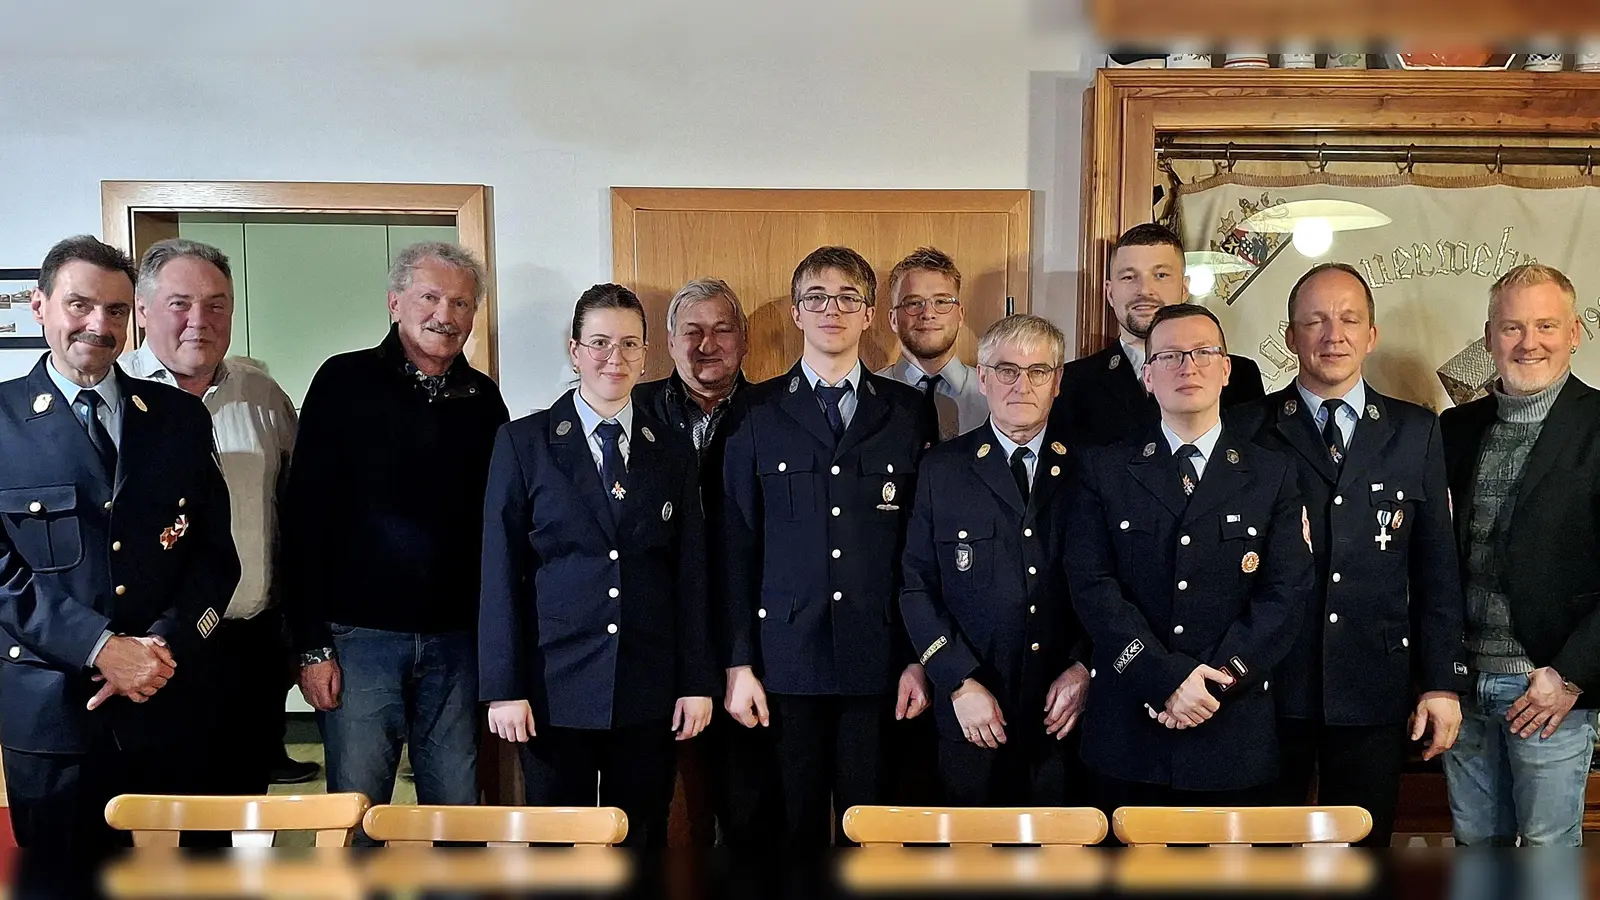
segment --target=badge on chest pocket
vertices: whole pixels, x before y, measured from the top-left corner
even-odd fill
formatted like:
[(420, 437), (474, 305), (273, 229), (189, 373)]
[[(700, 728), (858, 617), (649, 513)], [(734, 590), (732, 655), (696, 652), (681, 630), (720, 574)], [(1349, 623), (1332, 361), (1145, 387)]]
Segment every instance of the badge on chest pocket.
[(963, 572), (969, 571), (972, 565), (974, 551), (970, 544), (964, 543), (960, 543), (956, 545), (955, 554), (955, 564), (958, 571)]

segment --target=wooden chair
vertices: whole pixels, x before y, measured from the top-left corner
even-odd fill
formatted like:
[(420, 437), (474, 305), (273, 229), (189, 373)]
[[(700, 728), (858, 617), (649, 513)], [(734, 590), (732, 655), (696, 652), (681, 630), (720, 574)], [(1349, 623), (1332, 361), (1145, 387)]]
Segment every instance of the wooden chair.
[(371, 839), (393, 846), (430, 845), (438, 841), (485, 843), (492, 847), (507, 846), (525, 846), (531, 843), (611, 846), (621, 842), (628, 833), (627, 815), (615, 807), (583, 808), (487, 806), (420, 806), (378, 805), (367, 811), (362, 828)]
[(234, 846), (270, 846), (276, 831), (314, 831), (316, 847), (346, 847), (371, 802), (359, 792), (310, 795), (216, 796), (124, 795), (113, 798), (104, 810), (107, 823), (114, 829), (132, 832), (135, 847), (177, 847), (181, 831), (232, 831)]
[(1353, 806), (1333, 807), (1286, 806), (1249, 808), (1201, 808), (1123, 807), (1113, 812), (1113, 826), (1117, 837), (1129, 846), (1152, 845), (1227, 845), (1231, 844), (1348, 845), (1366, 837), (1372, 828), (1372, 817), (1365, 809)]
[(1106, 817), (1099, 810), (1090, 808), (977, 808), (853, 806), (844, 814), (843, 824), (846, 835), (863, 846), (918, 844), (984, 844), (1093, 845), (1104, 839), (1108, 830)]

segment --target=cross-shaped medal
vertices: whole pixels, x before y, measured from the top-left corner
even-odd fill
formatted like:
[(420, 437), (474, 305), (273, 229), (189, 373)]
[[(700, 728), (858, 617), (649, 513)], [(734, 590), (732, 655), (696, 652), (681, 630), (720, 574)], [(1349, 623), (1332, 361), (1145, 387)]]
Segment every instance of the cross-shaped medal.
[(1392, 535), (1388, 533), (1387, 529), (1380, 527), (1380, 532), (1374, 537), (1374, 541), (1379, 544), (1381, 550), (1386, 551), (1388, 542), (1393, 539)]
[(618, 501), (624, 500), (626, 493), (626, 489), (618, 482), (614, 482), (613, 486), (610, 492), (614, 498)]

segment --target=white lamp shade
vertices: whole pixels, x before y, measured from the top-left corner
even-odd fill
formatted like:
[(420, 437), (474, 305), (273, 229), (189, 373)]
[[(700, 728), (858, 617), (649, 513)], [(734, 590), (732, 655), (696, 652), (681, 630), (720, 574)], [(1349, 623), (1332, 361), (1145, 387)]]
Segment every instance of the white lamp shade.
[(1206, 269), (1215, 274), (1235, 274), (1253, 272), (1256, 267), (1247, 260), (1234, 254), (1214, 251), (1189, 251), (1184, 254), (1186, 270)]
[(1290, 201), (1264, 208), (1247, 218), (1238, 226), (1240, 230), (1261, 233), (1293, 233), (1297, 223), (1309, 219), (1324, 220), (1332, 232), (1349, 231), (1385, 226), (1393, 222), (1390, 217), (1366, 205), (1350, 201), (1327, 199)]

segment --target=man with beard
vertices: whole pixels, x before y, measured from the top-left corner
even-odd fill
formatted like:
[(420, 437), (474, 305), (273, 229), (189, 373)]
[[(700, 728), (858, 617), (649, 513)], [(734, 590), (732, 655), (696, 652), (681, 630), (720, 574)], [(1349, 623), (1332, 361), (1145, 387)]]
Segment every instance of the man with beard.
[(1488, 396), (1443, 413), (1441, 427), (1466, 599), (1466, 659), (1477, 684), (1464, 700), (1460, 736), (1444, 759), (1456, 840), (1469, 845), (1578, 846), (1582, 841), (1585, 793), (1595, 737), (1594, 694), (1600, 690), (1600, 460), (1600, 393), (1573, 376), (1570, 366), (1582, 335), (1573, 282), (1552, 267), (1532, 263), (1510, 269), (1491, 287), (1484, 342), (1499, 375)]
[(330, 791), (359, 791), (379, 804), (391, 801), (401, 743), (408, 744), (419, 803), (469, 805), (477, 801), (478, 698), (476, 636), (484, 496), (495, 433), (509, 416), (495, 382), (470, 366), (462, 352), (487, 286), (481, 262), (455, 244), (426, 243), (409, 246), (396, 257), (389, 275), (388, 307), (393, 326), (379, 347), (335, 356), (321, 366), (306, 394), (284, 505), (283, 526), (286, 613), (300, 658), (300, 689), (320, 713)]
[(106, 802), (121, 793), (197, 793), (205, 790), (194, 728), (211, 714), (199, 693), (211, 676), (216, 630), (240, 576), (239, 561), (230, 535), (229, 494), (213, 454), (211, 419), (201, 402), (178, 389), (130, 378), (114, 365), (133, 314), (134, 266), (125, 254), (87, 235), (62, 240), (45, 256), (31, 306), (50, 348), (26, 376), (0, 384), (0, 440), (7, 449), (0, 475), (0, 731), (12, 824), (19, 844), (54, 858), (94, 859), (118, 841), (103, 819)]
[(899, 339), (900, 359), (876, 374), (898, 380), (918, 389), (938, 419), (940, 441), (949, 439), (985, 423), (989, 413), (973, 370), (957, 357), (955, 346), (964, 322), (964, 309), (959, 299), (962, 277), (953, 260), (935, 247), (921, 247), (899, 262), (889, 276), (889, 290), (892, 303), (890, 326)]
[(1364, 380), (1363, 363), (1378, 341), (1371, 290), (1357, 270), (1343, 263), (1326, 263), (1309, 269), (1289, 292), (1286, 344), (1300, 362), (1295, 382), (1261, 401), (1233, 409), (1228, 425), (1296, 461), (1309, 516), (1317, 580), (1297, 642), (1275, 674), (1281, 752), (1280, 803), (1305, 804), (1314, 778), (1319, 805), (1358, 805), (1372, 813), (1373, 827), (1364, 845), (1389, 846), (1408, 741), (1433, 733), (1423, 759), (1441, 756), (1454, 741), (1461, 719), (1459, 695), (1467, 690), (1462, 633), (1463, 607), (1438, 420), (1431, 410), (1379, 393)]
[[(1154, 223), (1137, 225), (1123, 234), (1112, 248), (1104, 288), (1105, 297), (1119, 326), (1118, 343), (1096, 354), (1067, 363), (1063, 375), (1061, 392), (1049, 421), (1052, 435), (1069, 445), (1097, 446), (1115, 443), (1154, 427), (1161, 415), (1157, 403), (1144, 385), (1142, 372), (1146, 361), (1144, 342), (1156, 312), (1163, 307), (1188, 302), (1183, 246), (1177, 236), (1163, 226)], [(1264, 391), (1259, 366), (1247, 357), (1231, 356), (1231, 375), (1221, 392), (1222, 408), (1262, 398)]]

